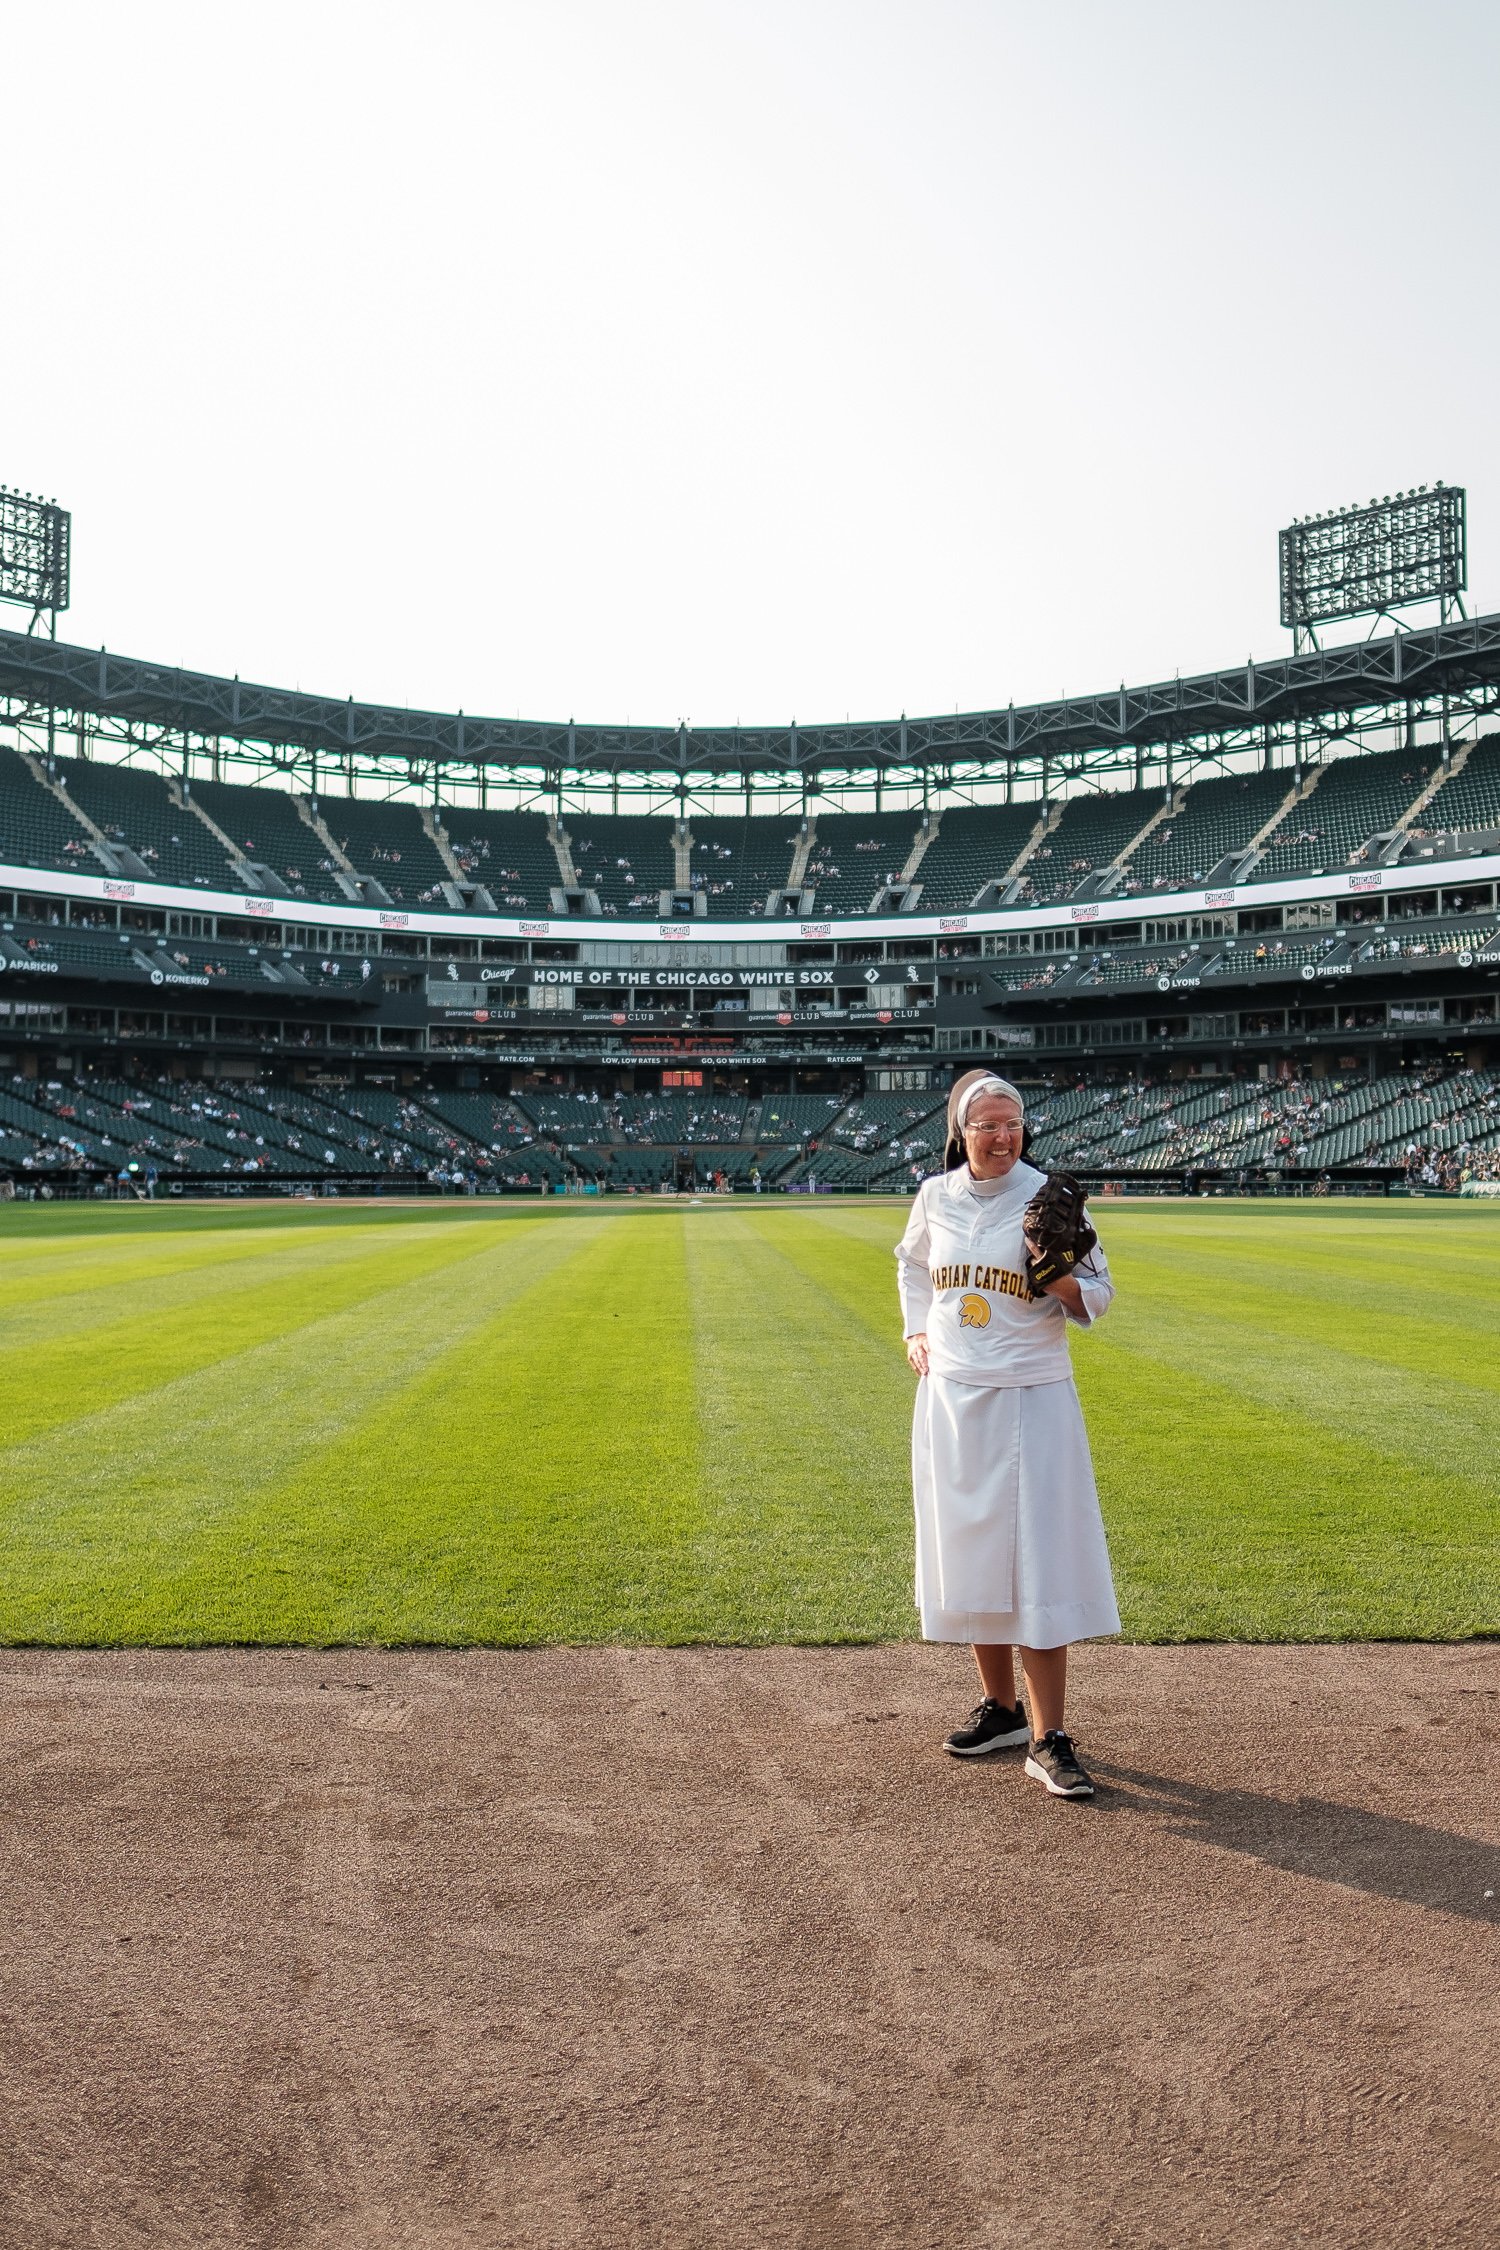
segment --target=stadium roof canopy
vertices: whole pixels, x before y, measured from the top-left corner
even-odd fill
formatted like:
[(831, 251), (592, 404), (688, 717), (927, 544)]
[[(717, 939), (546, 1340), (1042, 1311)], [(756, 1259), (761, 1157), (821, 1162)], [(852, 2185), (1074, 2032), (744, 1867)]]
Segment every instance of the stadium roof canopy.
[(784, 726), (658, 727), (500, 719), (418, 711), (288, 691), (152, 663), (11, 631), (0, 631), (0, 692), (13, 716), (73, 712), (124, 728), (322, 755), (477, 767), (491, 772), (617, 777), (774, 776), (793, 785), (837, 773), (1049, 766), (1080, 771), (1214, 738), (1249, 740), (1294, 727), (1345, 735), (1362, 717), (1446, 699), (1468, 709), (1491, 704), (1500, 692), (1500, 615), (1489, 615), (1134, 688), (952, 716)]

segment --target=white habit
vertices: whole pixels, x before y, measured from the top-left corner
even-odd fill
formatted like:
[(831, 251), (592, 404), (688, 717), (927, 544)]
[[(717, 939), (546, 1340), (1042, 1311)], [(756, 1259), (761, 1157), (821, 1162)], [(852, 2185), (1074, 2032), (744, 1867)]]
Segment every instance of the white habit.
[[(1019, 1161), (1001, 1180), (973, 1181), (966, 1165), (923, 1183), (896, 1254), (905, 1335), (927, 1334), (931, 1372), (918, 1383), (913, 1435), (917, 1603), (927, 1640), (1052, 1647), (1120, 1630), (1096, 1485), (1066, 1342), (1068, 1318), (1060, 1301), (1028, 1292), (1021, 1224), (1026, 1205), (1045, 1180), (1042, 1171)], [(1114, 1295), (1102, 1246), (1075, 1268), (1088, 1326), (1104, 1314)]]

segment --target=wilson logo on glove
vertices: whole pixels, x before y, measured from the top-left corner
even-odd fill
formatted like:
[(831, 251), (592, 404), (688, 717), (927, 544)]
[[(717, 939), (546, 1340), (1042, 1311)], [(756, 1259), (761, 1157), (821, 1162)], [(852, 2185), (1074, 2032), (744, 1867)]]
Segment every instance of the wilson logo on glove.
[(1080, 1182), (1069, 1173), (1052, 1173), (1028, 1205), (1023, 1219), (1027, 1278), (1034, 1293), (1041, 1294), (1051, 1283), (1072, 1273), (1074, 1266), (1093, 1249), (1098, 1239), (1086, 1216), (1084, 1191)]

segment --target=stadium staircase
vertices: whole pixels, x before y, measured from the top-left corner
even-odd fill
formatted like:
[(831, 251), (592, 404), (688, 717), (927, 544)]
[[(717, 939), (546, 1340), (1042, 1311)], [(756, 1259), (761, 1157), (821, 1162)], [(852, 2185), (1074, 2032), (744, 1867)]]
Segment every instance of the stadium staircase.
[[(1188, 792), (1184, 784), (1163, 791), (1161, 801), (1145, 822), (1101, 873), (1105, 879), (1100, 886), (1101, 890), (1115, 887), (1123, 878), (1134, 856), (1160, 828), (1180, 815)], [(1078, 895), (1085, 895), (1082, 886)]]
[(1421, 817), (1440, 795), (1464, 770), (1477, 744), (1476, 738), (1469, 737), (1452, 745), (1450, 758), (1445, 762), (1441, 761), (1422, 789), (1397, 822), (1380, 856), (1383, 864), (1392, 864), (1401, 858), (1412, 838), (1413, 829), (1419, 835), (1425, 832), (1425, 826), (1419, 830), (1416, 826)]
[[(170, 802), (191, 822), (207, 831), (231, 873), (248, 890), (266, 895), (289, 896), (289, 887), (277, 869), (249, 861), (194, 794), (190, 780), (186, 783), (177, 777), (170, 777), (167, 785)], [(212, 857), (205, 864), (213, 865)]]
[(335, 884), (346, 899), (355, 904), (388, 907), (394, 903), (384, 885), (375, 879), (362, 877), (332, 831), (316, 799), (296, 793), (292, 800), (299, 818), (322, 846), (333, 867)]
[(1006, 869), (1005, 884), (1020, 883), (1023, 891), (1030, 892), (1031, 882), (1026, 872), (1038, 853), (1047, 847), (1048, 840), (1061, 822), (1065, 808), (1063, 800), (1044, 805), (1040, 816), (1019, 852)]
[[(98, 826), (75, 802), (61, 779), (49, 773), (38, 757), (23, 751), (20, 755), (23, 764), (37, 784), (55, 799), (86, 837), (95, 857), (109, 875), (117, 877), (127, 873), (142, 879), (150, 879), (150, 869), (141, 861), (128, 868)], [(125, 859), (134, 860), (135, 855), (126, 852)]]
[(555, 855), (562, 885), (570, 891), (581, 887), (571, 848), (571, 838), (559, 819), (549, 814), (546, 819), (546, 833)]

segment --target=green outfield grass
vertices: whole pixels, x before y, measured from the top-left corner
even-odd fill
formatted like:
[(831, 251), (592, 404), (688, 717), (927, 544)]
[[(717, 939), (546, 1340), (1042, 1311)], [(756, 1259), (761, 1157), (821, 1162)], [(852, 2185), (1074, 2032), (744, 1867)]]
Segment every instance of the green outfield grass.
[[(913, 1634), (907, 1446), (912, 1384), (900, 1351), (891, 1250), (903, 1217), (893, 1203), (785, 1203), (717, 1204), (1, 1209), (0, 1227), (0, 1641), (49, 1644), (254, 1642), (843, 1641)], [(1107, 1322), (1073, 1342), (1129, 1637), (1460, 1637), (1497, 1630), (1496, 1464), (1500, 1459), (1500, 1210), (1427, 1205), (1101, 1204), (1098, 1211), (1121, 1295)]]

